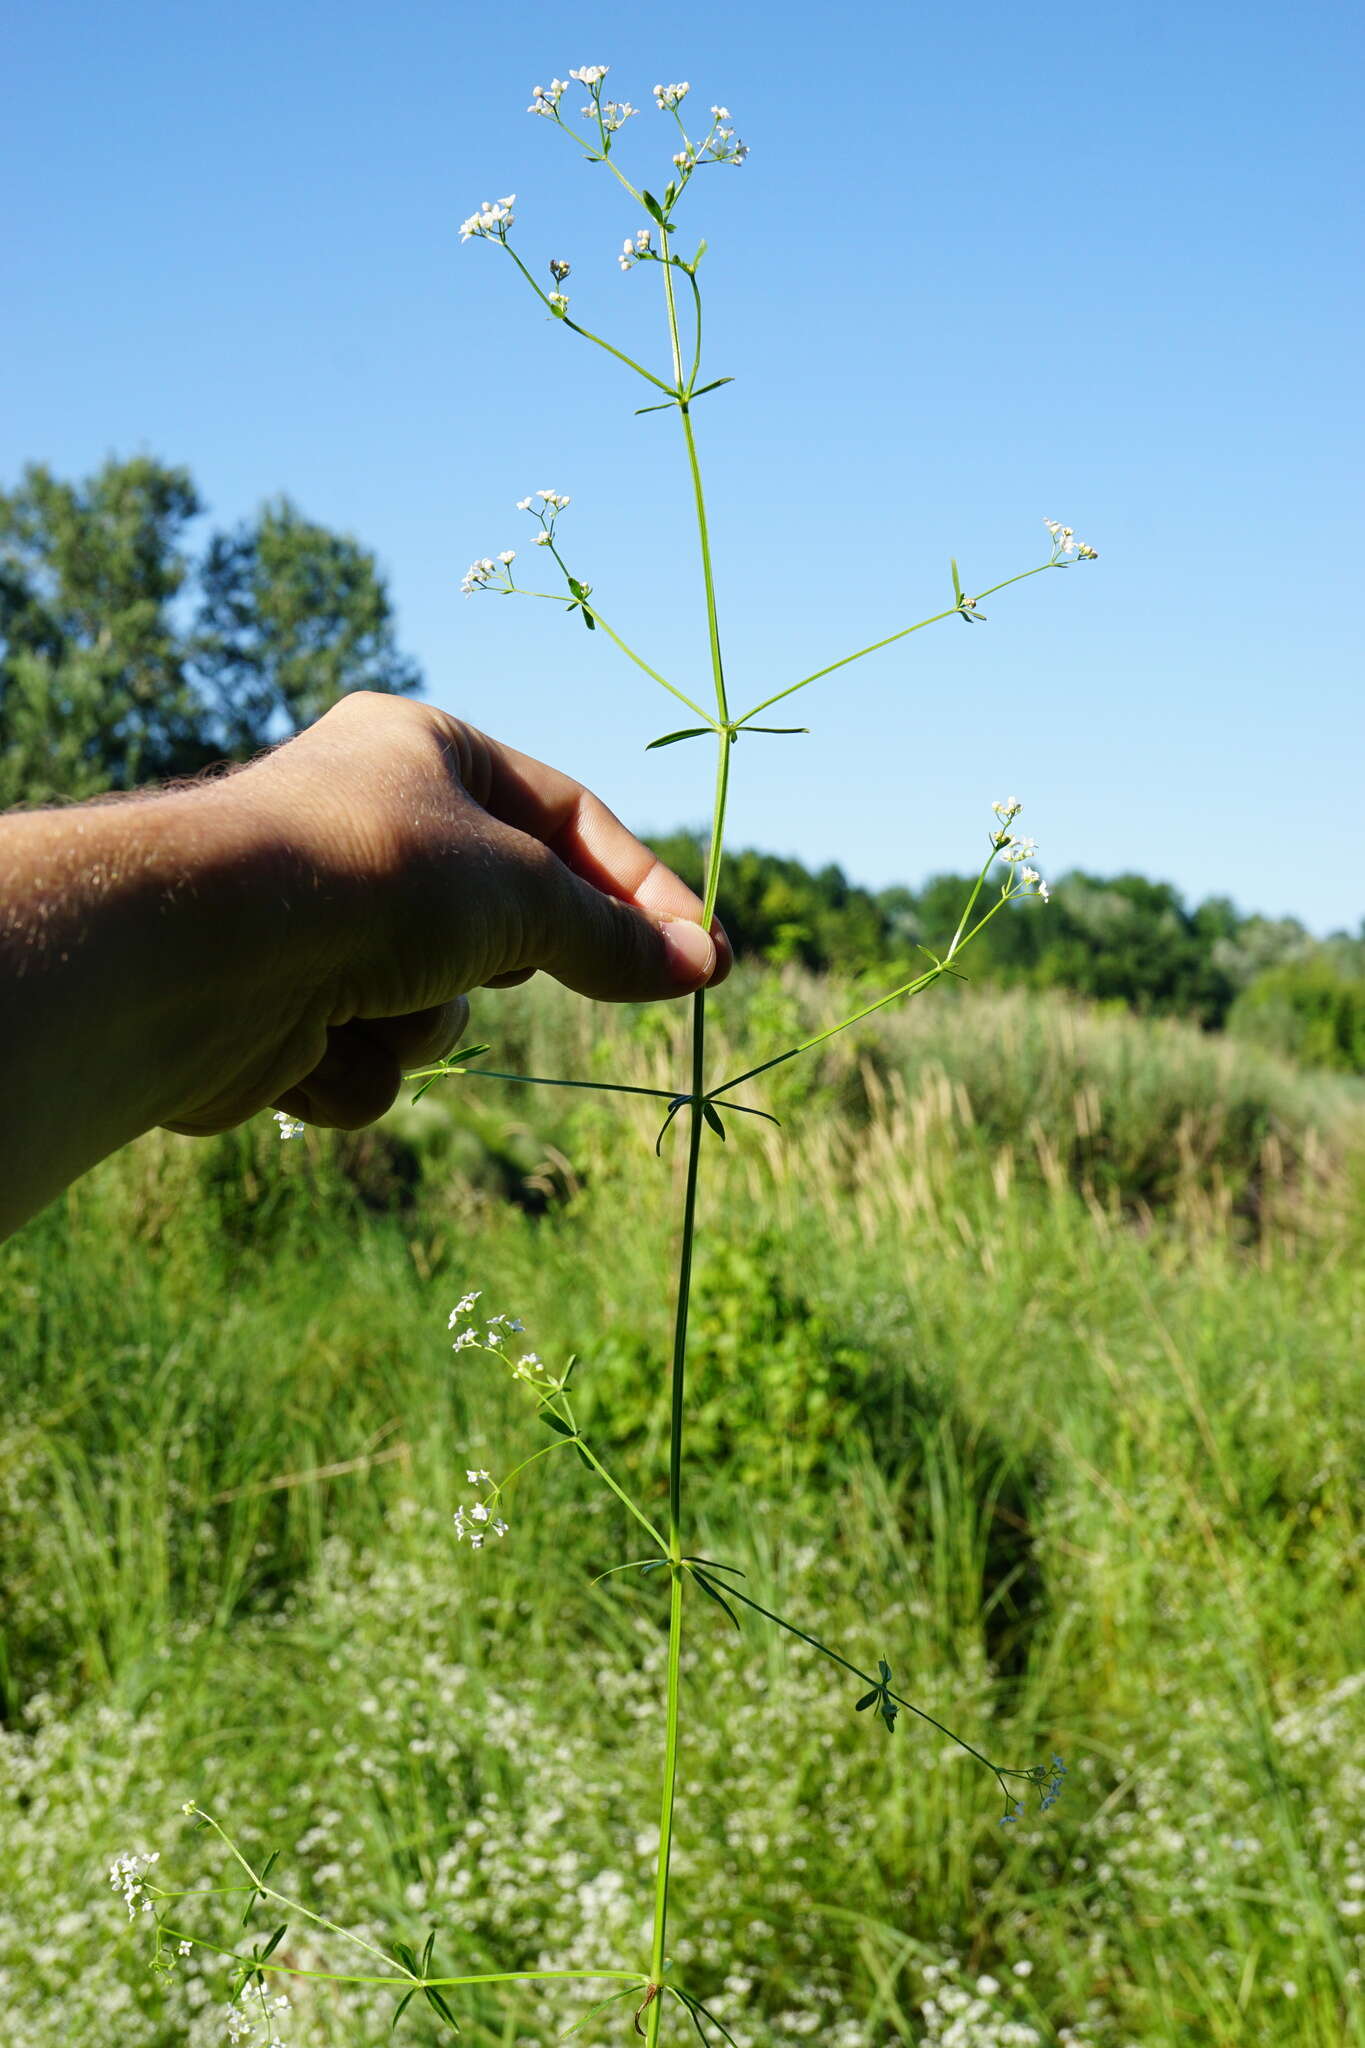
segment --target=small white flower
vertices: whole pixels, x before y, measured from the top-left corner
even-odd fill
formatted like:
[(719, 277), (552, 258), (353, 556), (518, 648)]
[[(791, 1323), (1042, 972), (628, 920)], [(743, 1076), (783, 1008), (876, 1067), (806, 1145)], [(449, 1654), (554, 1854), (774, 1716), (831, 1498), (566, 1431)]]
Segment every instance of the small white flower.
[(469, 1327), (458, 1333), (452, 1346), (453, 1350), (457, 1352), (475, 1346), (479, 1343), (478, 1333)]
[(711, 110), (714, 118), (718, 121), (727, 121), (731, 118), (728, 108), (721, 106), (713, 106)]
[(588, 65), (570, 70), (570, 78), (586, 86), (590, 89), (606, 76), (610, 68), (606, 65)]
[(177, 1953), (183, 1957), (192, 1954), (192, 1942), (186, 1939), (182, 1939), (178, 1944)]
[(145, 1880), (152, 1867), (159, 1861), (159, 1852), (129, 1852), (116, 1857), (108, 1872), (108, 1882), (124, 1899), (130, 1920), (139, 1912), (148, 1913), (152, 1911), (152, 1902), (145, 1894)]
[(516, 502), (516, 509), (520, 511), (530, 511), (533, 507), (533, 500), (530, 496)]
[(457, 1302), (451, 1313), (447, 1328), (453, 1328), (456, 1320), (470, 1313), (475, 1305), (481, 1297), (481, 1290), (472, 1290), (465, 1293)]
[(656, 84), (652, 90), (658, 108), (662, 111), (675, 111), (690, 90), (690, 82), (679, 82), (666, 85)]
[(535, 537), (534, 544), (538, 546), (547, 546), (552, 544), (549, 532), (542, 532)]
[(469, 1469), (466, 1473), (467, 1482), (471, 1484), (486, 1483), (491, 1483), (490, 1473), (486, 1470), (478, 1469)]
[(283, 1141), (296, 1139), (302, 1136), (305, 1128), (304, 1122), (281, 1111), (276, 1111), (273, 1116), (278, 1126), (278, 1137)]
[(528, 112), (549, 117), (556, 117), (558, 102), (567, 88), (567, 81), (555, 78), (548, 89), (537, 85), (533, 89), (533, 97), (531, 105), (527, 108)]
[(487, 1522), (490, 1518), (489, 1511), (486, 1505), (480, 1501), (473, 1504), (469, 1512), (471, 1521), (478, 1523)]
[(1025, 866), (1020, 869), (1021, 881), (1029, 886), (1041, 882), (1041, 876), (1039, 872), (1031, 867)]
[(500, 553), (498, 558), (500, 562), (504, 567), (509, 566), (516, 559), (516, 550), (507, 550)]
[(1020, 1978), (1026, 1978), (1032, 1974), (1033, 1964), (1029, 1959), (1021, 1959), (1012, 1966), (1013, 1975)]
[(191, 1816), (197, 1811), (195, 1803), (190, 1799), (182, 1803), (181, 1810), (184, 1815)]
[(1050, 890), (1048, 884), (1044, 881), (1039, 882), (1037, 892), (1038, 896), (1042, 902), (1046, 904), (1050, 901)]
[(559, 314), (566, 313), (570, 302), (568, 296), (562, 293), (556, 292), (548, 295), (548, 304)]
[(1001, 802), (997, 802), (992, 805), (993, 812), (1003, 820), (1008, 821), (1018, 814), (1022, 807), (1021, 801), (1016, 797), (1011, 797)]
[(499, 1519), (495, 1519), (491, 1525), (491, 1532), (499, 1538), (503, 1537), (508, 1531), (508, 1524), (503, 1520)]
[(461, 223), (460, 237), (463, 242), (479, 237), (506, 240), (506, 232), (514, 222), (515, 216), (512, 210), (516, 194), (511, 194), (495, 202), (482, 201), (479, 211)]

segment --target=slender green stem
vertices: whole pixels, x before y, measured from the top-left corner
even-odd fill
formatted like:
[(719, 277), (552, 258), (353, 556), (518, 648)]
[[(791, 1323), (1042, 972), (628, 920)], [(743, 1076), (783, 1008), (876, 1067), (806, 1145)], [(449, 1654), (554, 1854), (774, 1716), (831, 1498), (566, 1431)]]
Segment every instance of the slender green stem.
[[(640, 656), (610, 625), (595, 606), (561, 592), (540, 592), (513, 585), (510, 590), (502, 593), (534, 598), (569, 606), (579, 603), (631, 662), (705, 722), (708, 727), (716, 728), (716, 722), (712, 715), (664, 677)], [(551, 549), (567, 576), (569, 572), (557, 550)]]
[(694, 387), (699, 373), (702, 349), (702, 299), (696, 277), (692, 269), (684, 266), (684, 273), (688, 278), (693, 297), (695, 325), (695, 341), (692, 366), (687, 383), (686, 391), (689, 398)]
[[(737, 727), (742, 727), (761, 712), (788, 696), (835, 671), (944, 619), (959, 615), (959, 607), (955, 605), (884, 638), (819, 670), (763, 700), (736, 721)], [(997, 583), (978, 594), (977, 601), (1011, 585), (1052, 568), (1067, 565), (1050, 561)]]
[(665, 1538), (600, 1461), (589, 1445), (577, 1435), (573, 1440), (593, 1468), (634, 1518), (651, 1536), (658, 1545), (661, 1552), (667, 1552), (668, 1546)]
[(389, 1970), (402, 1969), (395, 1959), (351, 1931), (336, 1924), (273, 1889), (253, 1868), (218, 1823), (201, 1808), (196, 1807), (195, 1812), (222, 1841), (232, 1856), (251, 1880), (253, 1889), (291, 1911), (300, 1915), (383, 1962)]
[(723, 853), (723, 834), (728, 795), (729, 772), (732, 738), (728, 732), (721, 732), (719, 741), (711, 837), (708, 850), (703, 909), (699, 922), (704, 930), (709, 930), (715, 910)]
[[(963, 950), (1010, 899), (1002, 895), (964, 935), (961, 924), (943, 961), (835, 1024), (753, 1068), (720, 1084), (709, 1093), (708, 1100), (718, 1101), (730, 1090), (815, 1047), (899, 999), (921, 992), (948, 971), (952, 960)], [(976, 901), (986, 874), (997, 857), (994, 850), (974, 888), (968, 908)]]
[[(265, 1958), (258, 1963), (234, 1949), (209, 1940), (196, 1933), (163, 1923), (162, 1932), (173, 1940), (190, 1940), (196, 1948), (251, 1965), (252, 1969), (286, 1977), (345, 1984), (403, 1988), (430, 1986), (445, 1989), (487, 1984), (547, 1981), (557, 1979), (618, 1981), (628, 1985), (643, 1985), (641, 1972), (611, 1969), (593, 1970), (547, 1970), (480, 1973), (454, 1977), (414, 1977), (408, 1974), (379, 1975), (313, 1970)], [(306, 1911), (294, 1902), (272, 1893), (279, 1903), (291, 1910)]]
[(524, 1075), (474, 1066), (453, 1070), (440, 1065), (412, 1070), (406, 1079), (438, 1078), (450, 1071), (457, 1071), (467, 1075), (525, 1084), (629, 1094), (673, 1101), (677, 1091), (640, 1086)]
[[(766, 1607), (739, 1589), (727, 1583), (726, 1594), (769, 1620), (866, 1684), (880, 1689), (882, 1685), (880, 1678), (870, 1674), (794, 1624)], [(887, 1687), (887, 1697), (942, 1733), (999, 1778), (1000, 1774), (998, 1766), (934, 1717)]]
[(616, 347), (554, 309), (548, 296), (509, 243), (503, 240), (502, 246), (554, 320), (593, 343), (620, 361), (650, 384), (671, 396), (676, 396), (675, 389)]
[[(682, 1570), (675, 1561), (672, 1569), (666, 1702), (666, 1738), (656, 1871), (654, 1914), (649, 1975), (651, 1984), (662, 1987), (664, 1972), (671, 1849), (678, 1759), (682, 1625)], [(649, 2007), (647, 2021), (647, 2048), (657, 2048), (661, 2018), (662, 1996), (656, 1995)], [(700, 1114), (694, 1111), (694, 1122), (700, 1126)]]

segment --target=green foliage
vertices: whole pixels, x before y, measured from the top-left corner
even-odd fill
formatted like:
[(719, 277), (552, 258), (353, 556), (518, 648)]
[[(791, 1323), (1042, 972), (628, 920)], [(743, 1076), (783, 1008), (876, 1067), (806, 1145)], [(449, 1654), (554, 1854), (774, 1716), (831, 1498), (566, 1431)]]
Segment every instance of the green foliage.
[[(1059, 987), (1096, 1001), (1119, 1003), (1143, 1015), (1190, 1018), (1206, 1029), (1223, 1029), (1241, 993), (1269, 970), (1299, 960), (1326, 963), (1308, 977), (1313, 988), (1326, 992), (1330, 971), (1351, 980), (1365, 975), (1365, 943), (1342, 936), (1316, 942), (1299, 921), (1243, 914), (1226, 898), (1212, 897), (1191, 908), (1173, 885), (1130, 873), (1109, 877), (1072, 870), (1054, 882), (1047, 907), (1025, 900), (1009, 905), (975, 941), (965, 970), (975, 983), (1042, 990)], [(890, 978), (915, 961), (918, 947), (941, 948), (952, 934), (972, 879), (952, 872), (931, 877), (919, 888), (897, 885), (876, 892), (851, 883), (837, 864), (813, 870), (796, 859), (747, 850), (727, 856), (724, 917), (737, 954), (779, 965), (793, 963), (817, 972)], [(1239, 1009), (1239, 1030), (1309, 1063), (1341, 1067), (1352, 1026), (1285, 1022), (1291, 976)], [(699, 889), (704, 867), (705, 835), (678, 831), (652, 840), (664, 859)], [(1352, 998), (1338, 994), (1335, 1001), (1349, 1009)]]
[[(996, 1752), (1074, 1751), (1074, 1804), (1010, 1830), (984, 1811), (978, 1772), (902, 1711), (892, 1739), (869, 1740), (866, 1690), (745, 1614), (742, 1639), (705, 1598), (689, 1619), (687, 1912), (677, 1968), (747, 2048), (815, 2038), (836, 2048), (947, 2048), (957, 1987), (983, 2042), (1015, 2024), (1098, 2048), (1330, 2048), (1361, 2037), (1358, 1800), (1361, 1608), (1360, 1206), (1350, 1199), (1356, 1090), (1235, 1043), (1018, 993), (875, 1020), (793, 1096), (781, 1140), (738, 1119), (712, 1167), (726, 1222), (699, 1274), (698, 1409), (726, 1388), (691, 1476), (697, 1551), (743, 1570), (752, 1590)], [(675, 1220), (647, 1108), (633, 1125), (593, 1101), (466, 1080), (365, 1132), (279, 1144), (267, 1122), (202, 1144), (155, 1134), (104, 1165), (0, 1252), (7, 1397), (0, 1425), (0, 1822), (7, 2045), (48, 2048), (55, 2013), (78, 2048), (175, 2048), (213, 2023), (229, 1979), (221, 1961), (187, 1956), (160, 1986), (103, 1870), (117, 1852), (157, 1845), (190, 1885), (224, 1879), (178, 1811), (187, 1796), (242, 1817), (254, 1865), (346, 1925), (459, 1928), (460, 1967), (534, 1967), (637, 1946), (658, 1763), (637, 1724), (662, 1675), (666, 1594), (657, 1574), (590, 1581), (621, 1554), (626, 1517), (564, 1453), (546, 1457), (507, 1506), (512, 1528), (493, 1561), (454, 1544), (449, 1519), (467, 1464), (534, 1451), (547, 1435), (508, 1386), (449, 1350), (448, 1307), (472, 1283), (554, 1361), (582, 1352), (574, 1393), (597, 1428), (629, 1379), (641, 1442), (620, 1446), (622, 1476), (647, 1492), (667, 1423), (668, 1292), (654, 1284)], [(599, 1013), (534, 983), (496, 1005), (528, 1053), (668, 1080), (685, 1048), (681, 1020)], [(545, 2047), (601, 1995), (600, 1990), (448, 1995), (469, 2040)], [(739, 1059), (839, 999), (793, 973), (741, 977), (723, 1023)], [(299, 1987), (287, 2038), (317, 2048), (386, 2039), (394, 1993)], [(1263, 1127), (1277, 1135), (1280, 1182), (1249, 1221), (1218, 1207), (1218, 1185)], [(1088, 1090), (1087, 1124), (1108, 1135), (1120, 1211), (1088, 1198), (1074, 1099)], [(1186, 1175), (1131, 1225), (1153, 1161), (1203, 1104)], [(336, 1953), (293, 1923), (278, 1953), (323, 1968)], [(1315, 1127), (1333, 1179), (1324, 1203), (1300, 1168)], [(394, 2038), (448, 2039), (419, 1997)], [(588, 2040), (633, 2040), (629, 2009)], [(222, 1902), (225, 1943), (241, 1918), (242, 1894)]]
[(0, 805), (91, 795), (195, 772), (219, 760), (240, 760), (313, 718), (349, 689), (407, 690), (418, 687), (417, 671), (395, 649), (388, 596), (372, 556), (356, 542), (306, 521), (286, 500), (267, 506), (256, 522), (211, 539), (201, 561), (191, 553), (187, 534), (204, 509), (188, 471), (140, 457), (107, 463), (83, 483), (62, 482), (41, 465), (30, 465), (16, 490), (0, 494)]
[(1325, 949), (1308, 957), (1288, 961), (1261, 974), (1240, 994), (1229, 1019), (1229, 1030), (1237, 1036), (1268, 1047), (1305, 1064), (1348, 1073), (1365, 1074), (1365, 974), (1342, 973)]

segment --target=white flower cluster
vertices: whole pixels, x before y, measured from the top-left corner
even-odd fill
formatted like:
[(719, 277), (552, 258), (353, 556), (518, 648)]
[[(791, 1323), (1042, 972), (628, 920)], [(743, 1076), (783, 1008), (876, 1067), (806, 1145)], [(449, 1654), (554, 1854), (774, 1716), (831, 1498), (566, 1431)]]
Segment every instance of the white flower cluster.
[[(599, 111), (603, 127), (609, 133), (616, 133), (638, 110), (630, 103), (608, 100), (600, 103)], [(594, 110), (591, 105), (583, 109), (585, 116), (591, 116)]]
[(255, 2044), (255, 2048), (286, 2048), (278, 2029), (279, 2023), (290, 2011), (290, 2000), (282, 1993), (268, 1999), (262, 1997), (258, 2003), (239, 2002), (229, 2005), (224, 2016), (227, 2042), (231, 2044), (246, 2043)]
[(154, 1910), (152, 1900), (146, 1895), (145, 1880), (148, 1873), (159, 1860), (159, 1852), (144, 1853), (130, 1852), (117, 1856), (109, 1869), (108, 1881), (113, 1888), (120, 1892), (126, 1904), (129, 1918), (135, 1917), (138, 1912), (149, 1914)]
[(504, 591), (511, 588), (510, 567), (515, 558), (515, 550), (507, 550), (500, 554), (496, 561), (488, 557), (476, 559), (465, 572), (461, 585), (462, 595), (469, 596), (488, 586), (501, 576), (497, 586)]
[(302, 1136), (305, 1128), (304, 1123), (282, 1111), (275, 1111), (274, 1118), (278, 1127), (278, 1135), (281, 1140), (292, 1140)]
[(994, 834), (993, 842), (1001, 859), (1017, 869), (1020, 887), (1011, 893), (1033, 893), (1045, 904), (1050, 900), (1050, 889), (1038, 871), (1028, 863), (1038, 847), (1035, 838), (1014, 834), (1008, 829), (1023, 806), (1017, 796), (993, 803), (992, 809), (1000, 823), (1000, 830)]
[(570, 70), (570, 79), (579, 82), (590, 90), (600, 84), (611, 68), (606, 65), (587, 65)]
[(633, 238), (629, 237), (625, 239), (618, 261), (623, 272), (631, 270), (637, 261), (654, 256), (652, 244), (652, 231), (646, 228), (638, 229)]
[(673, 155), (673, 164), (687, 175), (704, 162), (730, 163), (738, 166), (746, 160), (749, 153), (748, 145), (736, 138), (728, 108), (713, 106), (711, 128), (699, 144), (684, 138), (684, 148)]
[(554, 77), (549, 88), (545, 88), (539, 85), (534, 86), (532, 102), (527, 109), (529, 113), (558, 119), (557, 111), (559, 102), (567, 88), (568, 82)]
[(508, 1532), (508, 1524), (492, 1511), (500, 1493), (487, 1470), (470, 1468), (465, 1474), (469, 1485), (481, 1485), (489, 1489), (485, 1496), (474, 1501), (468, 1506), (461, 1504), (454, 1512), (453, 1519), (457, 1540), (468, 1541), (473, 1551), (481, 1549), (490, 1535), (501, 1539)]
[(516, 194), (511, 194), (496, 202), (482, 201), (479, 211), (468, 218), (461, 224), (460, 237), (463, 242), (478, 237), (507, 241), (507, 231), (514, 222), (515, 216), (512, 210)]
[(1044, 523), (1052, 536), (1054, 551), (1061, 555), (1075, 554), (1078, 560), (1098, 560), (1098, 552), (1075, 536), (1074, 529), (1050, 519), (1045, 519)]
[(675, 111), (679, 106), (690, 90), (690, 82), (656, 84), (652, 90), (657, 107), (662, 111)]

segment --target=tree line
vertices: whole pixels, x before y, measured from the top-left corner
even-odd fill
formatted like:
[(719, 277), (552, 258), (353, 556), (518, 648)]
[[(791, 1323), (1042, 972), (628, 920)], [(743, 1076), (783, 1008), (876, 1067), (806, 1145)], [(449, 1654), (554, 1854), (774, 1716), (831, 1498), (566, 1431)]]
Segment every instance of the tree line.
[[(397, 646), (390, 595), (373, 554), (358, 541), (310, 521), (284, 496), (265, 503), (254, 518), (191, 543), (205, 506), (187, 469), (142, 457), (108, 461), (92, 476), (72, 483), (30, 464), (13, 490), (0, 493), (0, 807), (131, 789), (244, 759), (309, 723), (349, 690), (418, 691), (420, 670)], [(1058, 878), (1047, 912), (1024, 902), (999, 915), (972, 948), (971, 978), (999, 985), (1063, 989), (1153, 1015), (1176, 1015), (1258, 1039), (1311, 1063), (1365, 1073), (1365, 933), (1318, 941), (1296, 920), (1244, 915), (1225, 897), (1188, 906), (1174, 886), (1135, 874), (1102, 877), (1080, 871)], [(847, 976), (886, 976), (947, 941), (971, 882), (958, 874), (872, 892), (849, 881), (841, 871), (747, 849), (726, 862), (725, 922), (740, 954)], [(701, 874), (704, 836), (681, 831), (653, 839), (662, 857), (695, 884)]]

